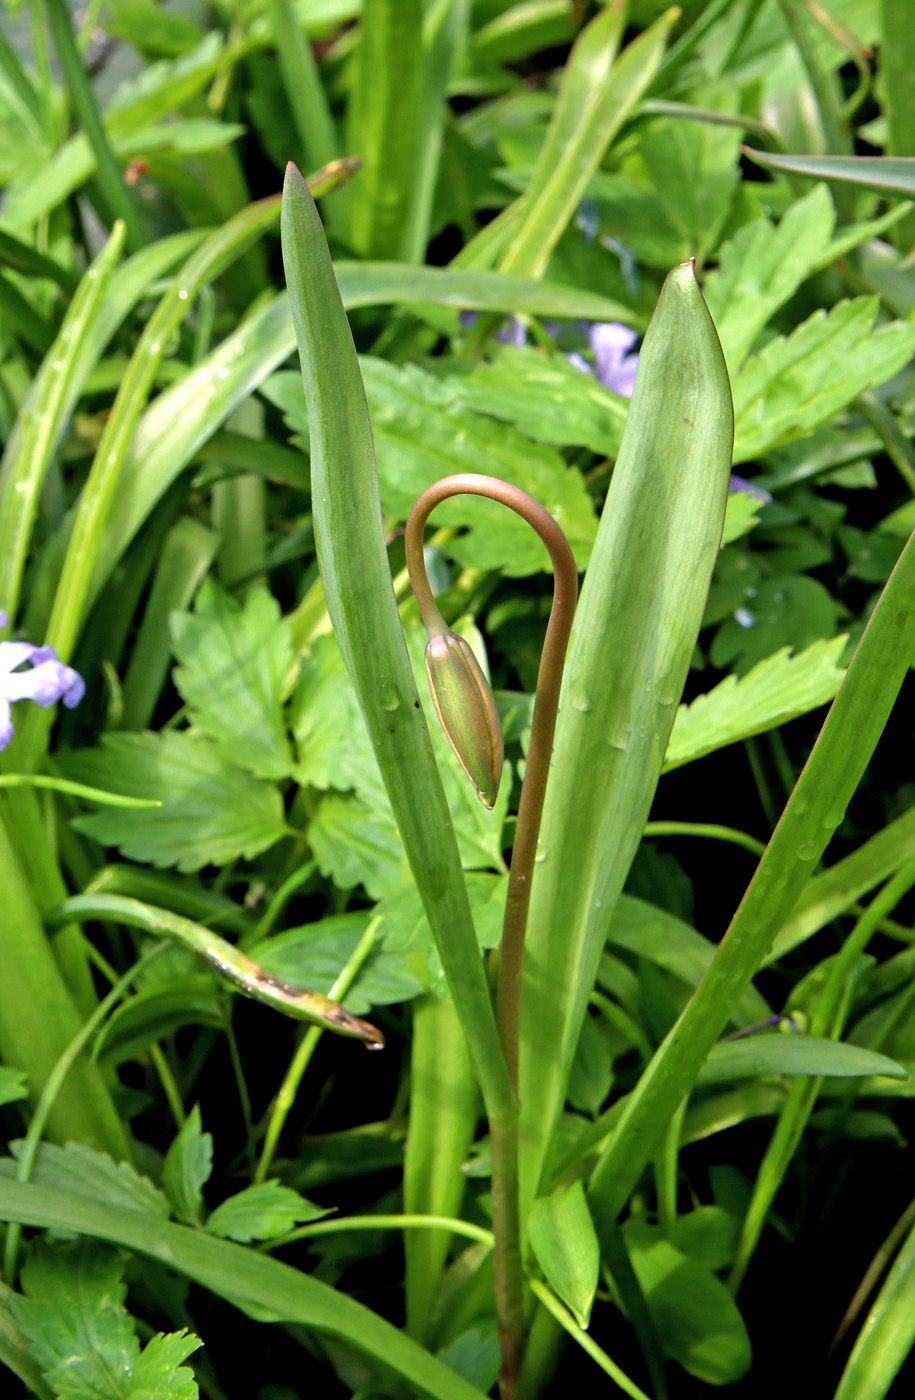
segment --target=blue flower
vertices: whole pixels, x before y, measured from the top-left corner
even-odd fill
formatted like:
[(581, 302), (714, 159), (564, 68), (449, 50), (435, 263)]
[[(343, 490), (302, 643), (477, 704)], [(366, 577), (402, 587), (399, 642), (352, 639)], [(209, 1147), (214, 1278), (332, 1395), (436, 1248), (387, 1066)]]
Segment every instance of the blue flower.
[(624, 397), (632, 397), (638, 363), (638, 354), (627, 354), (638, 337), (636, 332), (620, 323), (596, 323), (589, 326), (588, 333), (591, 350), (594, 356), (593, 366), (579, 354), (569, 354), (569, 361), (581, 371), (594, 374), (601, 384)]
[[(1, 641), (0, 646), (0, 750), (6, 748), (12, 739), (13, 731), (11, 703), (21, 699), (31, 699), (46, 709), (61, 699), (68, 708), (75, 708), (85, 693), (85, 682), (76, 671), (61, 662), (52, 646), (39, 647), (25, 642)], [(7, 625), (7, 616), (0, 611), (0, 629)], [(18, 669), (28, 663), (29, 669)]]

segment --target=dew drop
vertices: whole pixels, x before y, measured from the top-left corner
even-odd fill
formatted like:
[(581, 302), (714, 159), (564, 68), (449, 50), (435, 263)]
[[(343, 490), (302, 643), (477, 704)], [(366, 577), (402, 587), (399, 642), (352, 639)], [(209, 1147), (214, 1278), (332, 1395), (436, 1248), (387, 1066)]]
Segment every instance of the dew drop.
[(223, 367), (217, 370), (217, 378), (223, 380), (228, 377), (228, 369)]
[(575, 709), (582, 713), (589, 713), (593, 708), (593, 704), (589, 695), (582, 685), (580, 681), (577, 680), (572, 683), (570, 690), (571, 703)]
[(797, 850), (796, 854), (800, 860), (806, 861), (815, 859), (819, 853), (819, 844), (813, 841), (801, 843)]
[(536, 847), (535, 862), (538, 863), (542, 863), (546, 861), (548, 857), (548, 853), (539, 840)]
[(385, 711), (390, 712), (396, 711), (399, 708), (400, 700), (395, 686), (389, 683), (384, 683), (380, 688), (380, 702), (381, 706)]
[(181, 300), (187, 300), (189, 295), (188, 290), (182, 287), (178, 292), (178, 298)]

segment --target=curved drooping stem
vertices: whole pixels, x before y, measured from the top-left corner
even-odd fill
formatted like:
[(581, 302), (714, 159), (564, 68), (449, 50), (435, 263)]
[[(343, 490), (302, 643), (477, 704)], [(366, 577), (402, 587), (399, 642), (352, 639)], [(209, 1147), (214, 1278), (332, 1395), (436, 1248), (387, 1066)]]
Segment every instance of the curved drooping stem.
[(441, 501), (460, 494), (482, 495), (510, 507), (533, 527), (548, 549), (554, 569), (554, 596), (540, 662), (525, 773), (520, 799), (503, 926), (497, 998), (497, 1021), (513, 1088), (517, 1095), (522, 957), (536, 853), (556, 721), (563, 668), (577, 597), (577, 567), (568, 541), (553, 517), (534, 499), (518, 487), (486, 475), (463, 473), (445, 477), (422, 492), (414, 504), (406, 525), (406, 561), (414, 593), (430, 637), (443, 636), (448, 630), (429, 585), (423, 558), (423, 530), (431, 512)]

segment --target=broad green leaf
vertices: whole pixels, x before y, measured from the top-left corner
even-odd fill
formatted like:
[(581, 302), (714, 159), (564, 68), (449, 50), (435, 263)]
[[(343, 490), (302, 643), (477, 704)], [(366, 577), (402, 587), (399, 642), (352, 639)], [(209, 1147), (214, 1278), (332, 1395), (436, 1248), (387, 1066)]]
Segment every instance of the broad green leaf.
[(105, 845), (114, 846), (130, 858), (164, 867), (176, 865), (180, 871), (193, 872), (208, 864), (225, 865), (241, 857), (249, 860), (287, 834), (280, 795), (277, 789), (224, 760), (214, 744), (186, 732), (170, 731), (159, 734), (106, 735), (100, 748), (59, 755), (60, 767), (66, 776), (110, 791), (162, 800), (162, 808), (147, 810), (111, 810), (75, 819), (74, 826)]
[(841, 636), (830, 641), (818, 641), (796, 654), (786, 647), (756, 665), (739, 679), (734, 675), (729, 676), (711, 691), (679, 707), (665, 758), (665, 771), (669, 771), (737, 741), (776, 727), (833, 699), (846, 672), (839, 664), (848, 640)]
[(749, 1370), (752, 1358), (750, 1342), (744, 1322), (727, 1288), (710, 1270), (684, 1254), (661, 1235), (658, 1228), (634, 1218), (622, 1227), (627, 1246), (662, 1349), (690, 1374), (712, 1385), (725, 1385), (739, 1380)]
[[(607, 939), (609, 946), (623, 949), (656, 964), (683, 981), (691, 988), (696, 986), (706, 974), (714, 956), (716, 946), (689, 925), (666, 910), (627, 894), (621, 894), (609, 924)], [(742, 1024), (767, 1019), (771, 1013), (767, 1003), (751, 986), (734, 1008), (734, 1018)]]
[(559, 446), (584, 445), (600, 455), (615, 458), (618, 453), (629, 402), (602, 385), (596, 378), (572, 366), (563, 354), (547, 355), (539, 349), (494, 343), (490, 358), (459, 376), (453, 375), (445, 381), (453, 394), (455, 403), (513, 424), (529, 438)]
[(745, 677), (787, 646), (799, 652), (812, 646), (820, 639), (833, 639), (843, 607), (822, 584), (807, 575), (787, 574), (762, 580), (753, 596), (718, 628), (710, 649), (711, 663), (722, 669), (731, 666), (738, 676)]
[(183, 1222), (194, 1225), (199, 1224), (202, 1204), (202, 1188), (209, 1179), (212, 1171), (213, 1141), (212, 1135), (203, 1131), (199, 1106), (195, 1104), (169, 1148), (163, 1165), (162, 1184), (176, 1217)]
[(206, 1229), (213, 1234), (245, 1243), (255, 1240), (273, 1239), (290, 1231), (299, 1223), (316, 1219), (328, 1213), (328, 1208), (316, 1205), (303, 1197), (297, 1192), (273, 1179), (247, 1188), (229, 1198), (213, 1210), (206, 1222)]
[(297, 778), (301, 783), (323, 790), (331, 788), (343, 791), (362, 787), (369, 781), (376, 784), (377, 767), (353, 687), (347, 676), (338, 644), (332, 634), (316, 638), (300, 665), (299, 679), (292, 699), (291, 723), (298, 749)]
[(889, 1058), (858, 1046), (810, 1035), (790, 1033), (752, 1036), (715, 1046), (695, 1081), (699, 1088), (740, 1079), (775, 1074), (844, 1077), (886, 1076), (896, 1079), (907, 1079), (907, 1070)]
[[(160, 1190), (128, 1162), (120, 1162), (83, 1144), (73, 1142), (62, 1148), (49, 1143), (41, 1143), (30, 1176), (30, 1180), (126, 1209), (138, 1210), (159, 1219), (168, 1219), (170, 1212), (169, 1203)], [(16, 1165), (0, 1161), (0, 1169), (7, 1175), (15, 1175)], [(11, 1149), (18, 1162), (19, 1144), (13, 1143)]]
[(481, 1392), (450, 1370), (405, 1334), (345, 1294), (300, 1271), (254, 1251), (180, 1225), (155, 1222), (134, 1211), (119, 1210), (44, 1187), (0, 1180), (0, 1218), (43, 1227), (96, 1236), (155, 1259), (238, 1306), (251, 1307), (299, 1324), (357, 1350), (372, 1363), (401, 1377), (406, 1387), (433, 1400), (482, 1400)]
[(838, 303), (831, 311), (817, 310), (788, 337), (778, 337), (747, 362), (734, 382), (735, 436), (734, 462), (748, 461), (775, 447), (814, 431), (863, 391), (887, 381), (905, 365), (915, 348), (915, 325), (899, 321), (873, 328), (879, 299), (864, 297)]
[[(338, 915), (332, 915), (300, 928), (291, 929), (251, 948), (251, 956), (270, 972), (294, 985), (304, 986), (319, 992), (328, 993), (368, 927), (370, 916), (368, 910)], [(376, 947), (369, 955), (344, 1000), (348, 1010), (357, 1015), (365, 1014), (375, 1006), (410, 1000), (424, 990), (418, 979), (409, 972), (403, 953)]]
[(741, 1222), (737, 1216), (717, 1205), (696, 1207), (687, 1214), (677, 1216), (671, 1225), (671, 1243), (684, 1254), (714, 1271), (727, 1267), (734, 1259)]
[(282, 711), (282, 686), (292, 661), (292, 645), (289, 621), (281, 618), (278, 604), (265, 589), (250, 590), (241, 605), (208, 580), (199, 592), (193, 613), (174, 613), (171, 619), (173, 646), (179, 665), (174, 674), (175, 684), (189, 708), (189, 717), (195, 728), (213, 740), (229, 760), (263, 778), (282, 778), (290, 774), (294, 765)]
[(732, 417), (726, 372), (717, 337), (689, 264), (670, 273), (640, 354), (639, 369), (624, 436), (573, 627), (540, 840), (541, 850), (527, 940), (522, 1017), (521, 1098), (522, 1112), (522, 1203), (534, 1198), (551, 1134), (561, 1111), (567, 1079), (614, 908), (645, 825), (698, 632), (723, 525), (730, 465)]
[(36, 1396), (36, 1400), (56, 1400), (42, 1379), (40, 1367), (32, 1356), (27, 1340), (12, 1312), (10, 1304), (14, 1296), (13, 1291), (0, 1282), (0, 1364), (4, 1365), (25, 1384), (30, 1395)]
[(531, 1248), (550, 1286), (570, 1309), (583, 1329), (587, 1329), (599, 1277), (600, 1249), (588, 1208), (582, 1183), (577, 1181), (567, 1190), (538, 1199), (532, 1207), (527, 1224)]
[(915, 157), (867, 157), (819, 155), (775, 155), (744, 147), (745, 153), (755, 162), (766, 167), (812, 178), (847, 182), (885, 194), (915, 195)]

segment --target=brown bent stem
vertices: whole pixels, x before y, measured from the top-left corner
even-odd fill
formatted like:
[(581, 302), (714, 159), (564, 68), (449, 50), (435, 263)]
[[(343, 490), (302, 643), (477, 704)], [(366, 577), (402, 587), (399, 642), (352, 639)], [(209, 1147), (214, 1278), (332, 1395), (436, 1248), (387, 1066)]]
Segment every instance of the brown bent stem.
[[(557, 715), (563, 667), (579, 588), (573, 552), (558, 524), (538, 502), (519, 488), (492, 477), (464, 472), (441, 479), (417, 497), (407, 522), (405, 537), (407, 567), (416, 599), (430, 638), (443, 636), (448, 630), (432, 594), (423, 559), (423, 531), (431, 510), (445, 499), (462, 493), (489, 497), (513, 509), (535, 529), (549, 551), (554, 570), (554, 596), (540, 662), (524, 780), (522, 786), (503, 925), (497, 996), (497, 1022), (513, 1090), (517, 1098), (523, 951), (537, 847)], [(511, 1394), (520, 1369), (524, 1347), (521, 1236), (517, 1190), (517, 1121), (507, 1130), (490, 1122), (492, 1151), (496, 1286), (503, 1360), (501, 1383), (503, 1397)]]

